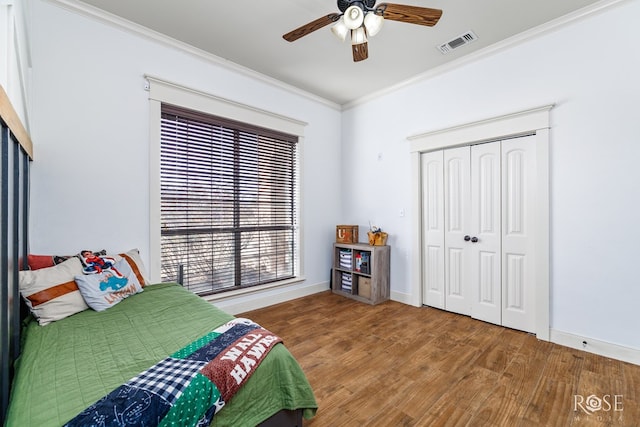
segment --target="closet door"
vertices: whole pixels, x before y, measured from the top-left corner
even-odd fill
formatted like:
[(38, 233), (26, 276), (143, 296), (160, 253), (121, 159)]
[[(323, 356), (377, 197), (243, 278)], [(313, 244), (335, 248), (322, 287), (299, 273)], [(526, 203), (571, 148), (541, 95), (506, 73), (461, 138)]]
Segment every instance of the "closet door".
[(492, 323), (530, 332), (535, 331), (535, 311), (534, 232), (534, 219), (531, 215), (535, 203), (536, 179), (535, 137), (529, 136), (422, 154), (423, 234), (423, 304), (467, 315)]
[(502, 303), (501, 294), (501, 193), (501, 142), (494, 142), (471, 146), (471, 261), (472, 317), (495, 324), (501, 324)]
[(444, 151), (444, 210), (445, 223), (444, 246), (445, 272), (445, 310), (467, 315), (471, 315), (471, 307), (470, 258), (471, 246), (467, 237), (470, 229), (470, 148), (467, 146)]
[(533, 270), (534, 262), (534, 219), (532, 215), (535, 199), (535, 137), (529, 136), (503, 141), (502, 146), (502, 285), (502, 325), (513, 328), (530, 332), (535, 330), (535, 274)]
[(424, 153), (421, 157), (422, 187), (422, 208), (423, 240), (424, 244), (422, 265), (423, 271), (423, 304), (441, 309), (445, 309), (444, 262), (444, 216), (443, 151)]

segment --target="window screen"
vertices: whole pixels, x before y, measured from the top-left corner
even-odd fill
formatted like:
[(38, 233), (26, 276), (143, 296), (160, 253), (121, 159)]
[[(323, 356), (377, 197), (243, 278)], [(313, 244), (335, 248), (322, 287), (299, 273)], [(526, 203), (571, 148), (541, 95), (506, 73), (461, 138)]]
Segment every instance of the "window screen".
[(161, 126), (161, 272), (163, 281), (181, 280), (184, 286), (198, 294), (208, 294), (284, 280), (295, 277), (297, 268), (297, 137), (169, 105), (163, 104)]

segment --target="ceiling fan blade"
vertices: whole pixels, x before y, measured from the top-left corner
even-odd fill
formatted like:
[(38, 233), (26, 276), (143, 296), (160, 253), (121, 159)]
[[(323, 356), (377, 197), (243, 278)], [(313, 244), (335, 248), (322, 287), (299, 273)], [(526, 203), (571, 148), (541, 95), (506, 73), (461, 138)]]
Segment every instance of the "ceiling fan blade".
[(292, 42), (317, 30), (326, 26), (338, 20), (341, 15), (336, 13), (332, 13), (327, 15), (310, 22), (288, 33), (283, 35), (284, 39), (290, 42)]
[(365, 42), (364, 43), (352, 45), (352, 49), (353, 59), (354, 62), (358, 62), (364, 60), (368, 58), (368, 44), (369, 43)]
[(439, 20), (442, 14), (442, 10), (438, 9), (426, 8), (408, 5), (388, 3), (381, 3), (375, 8), (382, 11), (383, 18), (397, 21), (414, 24), (429, 26), (434, 26)]

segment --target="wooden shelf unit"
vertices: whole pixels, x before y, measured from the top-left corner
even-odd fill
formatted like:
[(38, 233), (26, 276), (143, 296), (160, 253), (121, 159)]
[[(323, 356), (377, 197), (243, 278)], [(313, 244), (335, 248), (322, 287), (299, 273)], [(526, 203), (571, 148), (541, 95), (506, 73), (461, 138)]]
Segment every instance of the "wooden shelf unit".
[(363, 302), (371, 304), (376, 304), (390, 299), (390, 246), (374, 246), (363, 243), (334, 243), (333, 250), (332, 292)]

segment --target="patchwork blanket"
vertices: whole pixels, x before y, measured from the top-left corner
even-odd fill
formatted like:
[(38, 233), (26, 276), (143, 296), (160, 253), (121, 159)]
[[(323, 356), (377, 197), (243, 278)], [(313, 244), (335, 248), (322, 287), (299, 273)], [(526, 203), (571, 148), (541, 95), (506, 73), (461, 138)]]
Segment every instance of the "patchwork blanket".
[(248, 379), (271, 348), (283, 340), (248, 319), (237, 318), (219, 327), (176, 352), (130, 380), (87, 408), (64, 426), (168, 426), (172, 425), (189, 426), (208, 426), (215, 415)]

